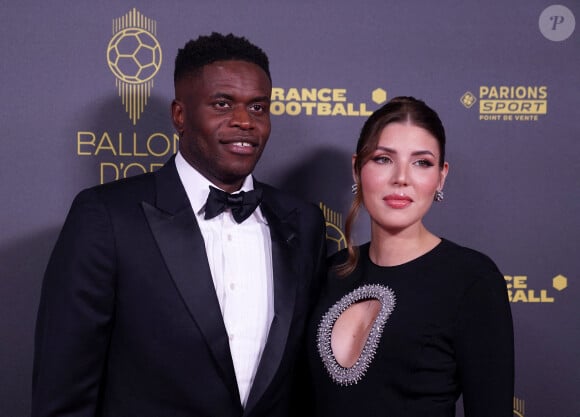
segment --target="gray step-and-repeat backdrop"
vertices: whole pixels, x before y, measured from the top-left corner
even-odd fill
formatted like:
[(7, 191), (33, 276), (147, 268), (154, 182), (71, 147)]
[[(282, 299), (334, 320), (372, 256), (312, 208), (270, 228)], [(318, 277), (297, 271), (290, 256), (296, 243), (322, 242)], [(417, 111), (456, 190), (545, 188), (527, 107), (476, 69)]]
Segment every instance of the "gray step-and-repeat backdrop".
[[(514, 417), (579, 417), (580, 409), (580, 29), (575, 25), (580, 13), (579, 0), (437, 1), (233, 1), (191, 1), (3, 2), (0, 11), (0, 125), (1, 129), (0, 182), (3, 208), (0, 223), (0, 417), (25, 417), (29, 412), (34, 323), (44, 267), (74, 195), (84, 187), (156, 169), (176, 151), (178, 141), (170, 122), (173, 59), (187, 39), (215, 31), (245, 35), (269, 53), (273, 78), (272, 137), (256, 173), (259, 179), (286, 189), (320, 205), (327, 217), (329, 250), (333, 252), (343, 246), (343, 224), (351, 197), (350, 159), (360, 127), (367, 116), (392, 96), (412, 95), (425, 100), (440, 113), (448, 132), (448, 157), (451, 167), (443, 203), (436, 205), (426, 221), (435, 233), (489, 254), (505, 274), (515, 322), (517, 356)], [(363, 215), (357, 226), (357, 241), (367, 241), (370, 228)]]

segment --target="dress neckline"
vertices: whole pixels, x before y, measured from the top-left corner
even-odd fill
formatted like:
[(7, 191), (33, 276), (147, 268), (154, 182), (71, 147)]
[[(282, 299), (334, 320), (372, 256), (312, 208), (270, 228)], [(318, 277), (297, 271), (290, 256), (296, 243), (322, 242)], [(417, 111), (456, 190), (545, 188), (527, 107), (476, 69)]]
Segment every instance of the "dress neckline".
[(434, 256), (445, 246), (450, 242), (445, 239), (440, 237), (440, 242), (431, 249), (423, 254), (411, 260), (398, 265), (388, 266), (382, 266), (375, 263), (371, 260), (369, 252), (370, 248), (370, 242), (366, 243), (360, 247), (360, 259), (365, 261), (372, 267), (377, 269), (386, 270), (390, 270), (403, 269), (409, 267), (415, 266)]

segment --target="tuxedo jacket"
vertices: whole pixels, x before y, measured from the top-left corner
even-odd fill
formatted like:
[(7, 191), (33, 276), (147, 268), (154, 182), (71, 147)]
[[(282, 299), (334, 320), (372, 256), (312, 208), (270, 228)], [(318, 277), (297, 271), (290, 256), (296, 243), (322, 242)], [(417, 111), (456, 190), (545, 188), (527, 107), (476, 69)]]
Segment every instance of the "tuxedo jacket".
[(291, 393), (297, 353), (303, 346), (303, 332), (308, 313), (324, 274), (325, 244), (325, 223), (321, 212), (315, 205), (302, 202), (255, 180), (255, 188), (263, 188), (263, 200), (260, 207), (268, 222), (272, 244), (274, 295), (274, 317), (246, 406), (241, 405), (228, 340), (198, 224), (172, 159), (158, 171), (84, 190), (75, 198), (51, 256), (44, 278), (35, 336), (32, 417), (100, 417), (287, 416), (294, 398)]

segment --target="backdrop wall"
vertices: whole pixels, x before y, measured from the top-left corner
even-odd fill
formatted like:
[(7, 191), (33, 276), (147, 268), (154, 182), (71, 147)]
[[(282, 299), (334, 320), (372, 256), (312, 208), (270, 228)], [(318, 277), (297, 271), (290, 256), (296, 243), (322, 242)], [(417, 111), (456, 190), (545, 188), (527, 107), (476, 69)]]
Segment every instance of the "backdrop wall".
[[(189, 39), (215, 31), (245, 35), (269, 54), (274, 83), (271, 138), (255, 176), (321, 205), (327, 217), (330, 252), (342, 247), (342, 226), (350, 201), (350, 160), (358, 133), (367, 115), (396, 94), (420, 97), (438, 111), (447, 128), (450, 169), (443, 203), (434, 206), (427, 223), (438, 234), (491, 255), (505, 275), (515, 322), (517, 363), (514, 416), (580, 417), (580, 256), (580, 126), (580, 37), (574, 20), (580, 15), (578, 0), (520, 0), (480, 2), (466, 1), (304, 1), (286, 2), (190, 1), (10, 2), (3, 0), (0, 12), (0, 125), (2, 132), (0, 159), (0, 190), (3, 197), (0, 236), (0, 416), (19, 417), (29, 413), (34, 323), (44, 267), (74, 195), (84, 187), (154, 169), (175, 153), (176, 139), (170, 120), (173, 60), (177, 51)], [(362, 215), (355, 232), (359, 243), (368, 240), (369, 225)]]

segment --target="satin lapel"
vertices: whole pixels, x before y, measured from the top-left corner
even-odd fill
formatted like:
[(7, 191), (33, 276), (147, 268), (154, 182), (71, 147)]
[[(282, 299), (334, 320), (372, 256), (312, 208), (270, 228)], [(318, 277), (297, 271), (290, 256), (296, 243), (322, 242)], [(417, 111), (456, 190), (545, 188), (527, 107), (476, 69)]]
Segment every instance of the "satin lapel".
[(143, 201), (142, 205), (147, 219), (170, 274), (190, 313), (204, 337), (215, 360), (215, 364), (221, 369), (226, 383), (234, 395), (239, 399), (239, 394), (226, 331), (213, 283), (202, 236), (186, 194), (178, 175), (173, 159), (156, 173), (157, 208)]
[(280, 365), (287, 342), (289, 331), (294, 313), (296, 299), (297, 277), (296, 264), (299, 260), (297, 255), (298, 241), (296, 212), (280, 206), (265, 192), (263, 201), (260, 207), (268, 222), (272, 241), (272, 250), (274, 293), (274, 308), (275, 312), (266, 343), (248, 400), (244, 414), (248, 415), (267, 389)]

